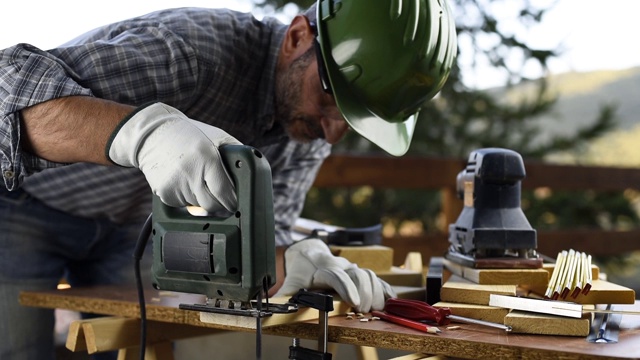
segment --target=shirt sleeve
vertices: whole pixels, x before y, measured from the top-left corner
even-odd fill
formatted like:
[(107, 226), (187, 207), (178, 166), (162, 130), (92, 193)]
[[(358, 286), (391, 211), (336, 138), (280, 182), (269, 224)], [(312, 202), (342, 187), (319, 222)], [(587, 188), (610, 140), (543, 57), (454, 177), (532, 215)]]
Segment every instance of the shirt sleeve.
[(20, 110), (56, 98), (78, 95), (93, 96), (135, 106), (151, 101), (162, 101), (171, 105), (192, 103), (198, 82), (198, 71), (197, 52), (181, 36), (157, 21), (142, 19), (138, 21), (118, 24), (88, 33), (60, 47), (44, 51), (27, 44), (22, 44), (0, 51), (0, 107), (2, 119), (0, 126), (0, 163), (5, 186), (11, 190), (21, 185), (25, 177), (43, 169), (65, 165), (44, 160), (20, 150)]
[(12, 190), (19, 186), (26, 176), (40, 169), (63, 165), (44, 160), (22, 151), (20, 145), (20, 110), (33, 105), (52, 99), (66, 96), (79, 95), (91, 95), (91, 91), (81, 86), (68, 76), (67, 68), (58, 58), (46, 52), (27, 44), (20, 44), (0, 51), (0, 167), (6, 188)]
[[(331, 146), (323, 140), (317, 140), (309, 143), (299, 143), (292, 141), (286, 143), (284, 151), (274, 151), (278, 147), (282, 150), (280, 146), (263, 149), (270, 163), (272, 169), (275, 228), (275, 236), (276, 246), (286, 246), (292, 243), (291, 233), (294, 223), (302, 211), (307, 193), (315, 180), (318, 171), (324, 160), (330, 153)], [(279, 153), (288, 155), (275, 158), (271, 156)]]

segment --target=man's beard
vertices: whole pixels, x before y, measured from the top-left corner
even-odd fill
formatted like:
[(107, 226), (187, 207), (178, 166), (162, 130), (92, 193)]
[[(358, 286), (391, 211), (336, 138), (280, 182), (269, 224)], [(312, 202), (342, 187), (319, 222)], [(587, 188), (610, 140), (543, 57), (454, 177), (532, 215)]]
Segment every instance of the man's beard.
[(308, 142), (320, 138), (324, 138), (324, 132), (320, 124), (319, 120), (305, 114), (299, 109), (302, 102), (302, 86), (304, 79), (304, 74), (309, 65), (310, 65), (315, 54), (312, 47), (303, 54), (294, 60), (290, 66), (277, 75), (275, 91), (275, 111), (276, 121), (280, 122), (289, 136), (293, 139), (302, 142)]

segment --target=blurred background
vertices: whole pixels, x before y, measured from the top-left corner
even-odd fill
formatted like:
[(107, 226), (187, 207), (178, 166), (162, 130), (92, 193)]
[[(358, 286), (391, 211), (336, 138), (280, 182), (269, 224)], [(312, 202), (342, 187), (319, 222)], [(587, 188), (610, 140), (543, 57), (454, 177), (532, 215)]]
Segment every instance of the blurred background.
[[(637, 15), (640, 5), (637, 0), (449, 0), (455, 16), (459, 40), (457, 63), (445, 87), (435, 99), (424, 105), (412, 145), (407, 156), (433, 156), (465, 159), (472, 150), (484, 147), (506, 147), (518, 152), (526, 159), (555, 163), (640, 168), (640, 50), (636, 36), (640, 31)], [(107, 2), (34, 0), (5, 2), (0, 27), (0, 49), (24, 42), (47, 50), (98, 26), (160, 9), (185, 6), (225, 7), (244, 12), (252, 12), (256, 17), (275, 16), (285, 23), (313, 2), (306, 0), (292, 2), (277, 0), (175, 0), (137, 1), (112, 0)], [(445, 232), (439, 192), (363, 187), (347, 188), (314, 188), (308, 195), (303, 216), (336, 225), (360, 227), (383, 222), (385, 235)], [(632, 189), (611, 192), (557, 191), (546, 188), (523, 192), (522, 207), (532, 226), (539, 230), (586, 229), (627, 230), (640, 228), (640, 185)], [(595, 259), (612, 281), (640, 290), (640, 252)], [(365, 140), (352, 134), (334, 148), (335, 153), (361, 153), (385, 155)]]
[[(425, 104), (408, 156), (434, 156), (466, 158), (471, 150), (483, 147), (505, 147), (519, 152), (526, 159), (538, 159), (546, 162), (639, 168), (640, 161), (640, 53), (635, 36), (640, 29), (636, 16), (640, 3), (634, 0), (611, 0), (605, 3), (593, 0), (449, 0), (455, 16), (459, 40), (458, 60), (449, 80), (436, 99)], [(3, 19), (0, 23), (0, 49), (23, 41), (47, 50), (100, 25), (166, 8), (187, 6), (210, 7), (227, 7), (238, 11), (251, 12), (257, 17), (275, 16), (285, 23), (313, 2), (308, 0), (180, 0), (91, 2), (75, 0), (11, 2), (3, 4)], [(438, 192), (390, 189), (365, 188), (313, 189), (308, 196), (303, 216), (329, 223), (346, 226), (366, 226), (382, 221), (386, 237), (401, 233), (446, 231)], [(548, 189), (524, 192), (522, 206), (533, 227), (537, 229), (590, 228), (622, 230), (636, 228), (640, 223), (640, 193), (632, 189), (616, 192), (559, 192)], [(637, 253), (608, 259), (612, 275), (621, 275), (633, 282), (640, 264)], [(335, 153), (379, 153), (378, 149), (360, 137), (351, 135), (333, 149)]]

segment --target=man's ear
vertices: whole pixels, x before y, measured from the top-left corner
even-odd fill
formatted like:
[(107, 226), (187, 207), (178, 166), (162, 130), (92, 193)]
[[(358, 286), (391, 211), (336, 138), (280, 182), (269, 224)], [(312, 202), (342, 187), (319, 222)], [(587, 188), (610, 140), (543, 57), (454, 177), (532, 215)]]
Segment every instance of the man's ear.
[(297, 15), (291, 22), (286, 32), (281, 51), (281, 55), (286, 59), (290, 61), (302, 55), (312, 44), (315, 35), (307, 18), (302, 15)]

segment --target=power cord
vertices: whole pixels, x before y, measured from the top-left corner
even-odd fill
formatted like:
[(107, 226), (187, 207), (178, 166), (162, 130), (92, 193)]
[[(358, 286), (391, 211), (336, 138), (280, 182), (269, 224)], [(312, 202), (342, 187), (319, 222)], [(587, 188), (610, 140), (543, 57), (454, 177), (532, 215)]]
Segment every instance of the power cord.
[(147, 242), (151, 234), (152, 224), (152, 213), (147, 218), (139, 234), (133, 256), (135, 261), (134, 262), (136, 285), (137, 289), (141, 323), (140, 342), (140, 360), (144, 360), (145, 357), (146, 345), (147, 325), (145, 299), (140, 267), (140, 263), (146, 247)]

